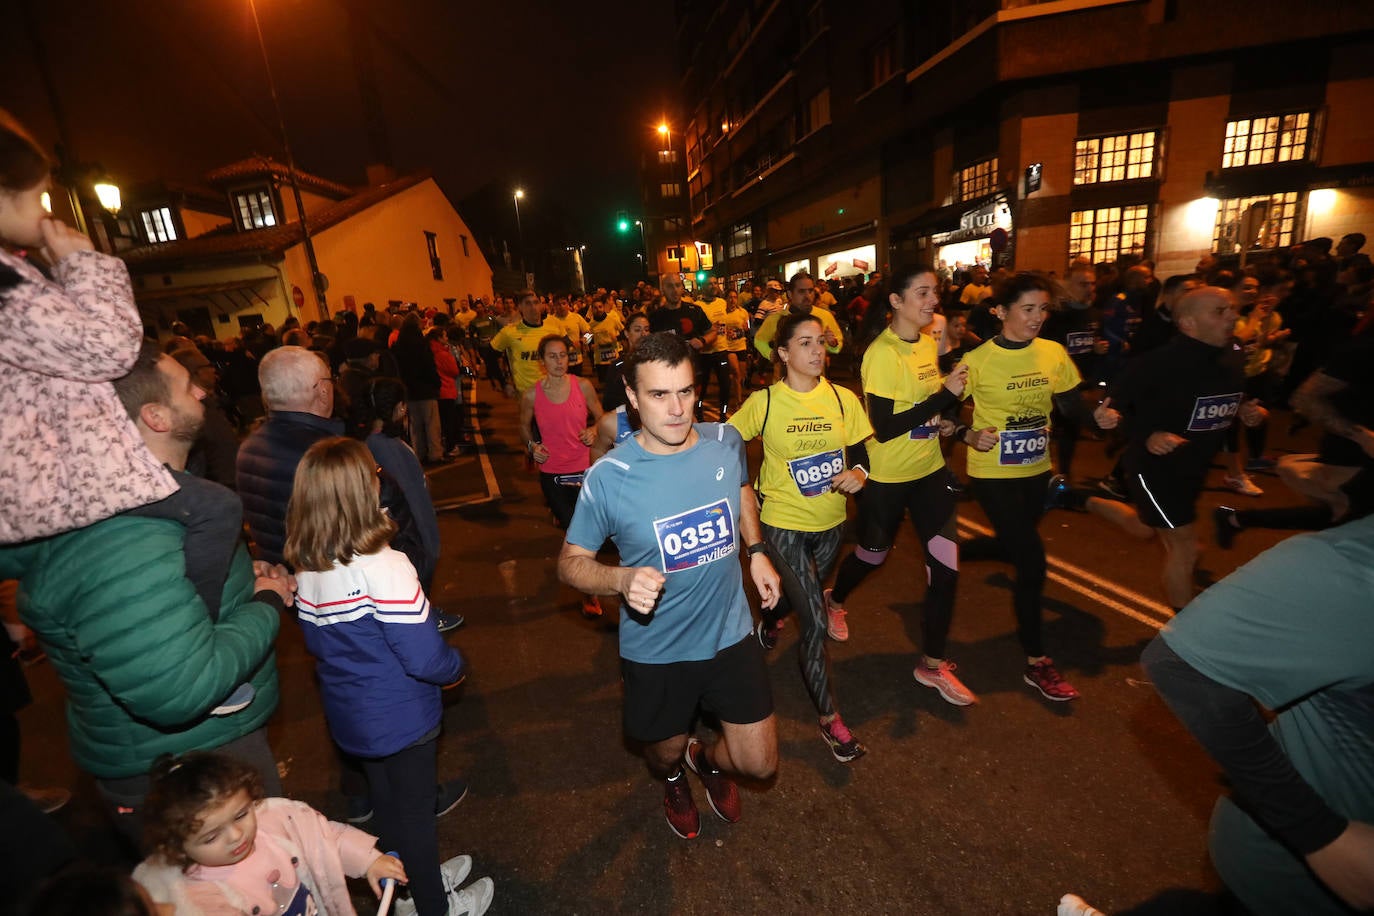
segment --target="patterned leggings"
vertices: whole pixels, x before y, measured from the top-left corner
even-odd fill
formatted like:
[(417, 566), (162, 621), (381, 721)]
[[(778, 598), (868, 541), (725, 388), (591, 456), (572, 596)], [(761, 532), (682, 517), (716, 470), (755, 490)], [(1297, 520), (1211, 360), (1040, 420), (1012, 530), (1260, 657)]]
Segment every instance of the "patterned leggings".
[(780, 577), (783, 595), (778, 607), (767, 616), (776, 619), (786, 615), (789, 609), (796, 609), (800, 625), (799, 658), (803, 679), (819, 715), (830, 716), (837, 712), (831, 691), (825, 642), (827, 625), (821, 585), (833, 571), (838, 555), (843, 524), (822, 532), (808, 532), (777, 528), (764, 524), (763, 530), (770, 557)]

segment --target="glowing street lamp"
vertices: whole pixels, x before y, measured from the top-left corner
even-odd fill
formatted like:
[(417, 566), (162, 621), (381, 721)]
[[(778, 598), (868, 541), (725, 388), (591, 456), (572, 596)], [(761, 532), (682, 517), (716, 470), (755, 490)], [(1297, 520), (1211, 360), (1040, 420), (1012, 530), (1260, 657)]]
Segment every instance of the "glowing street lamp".
[(513, 194), (513, 198), (517, 223), (518, 243), (520, 257), (521, 271), (522, 275), (526, 273), (526, 268), (524, 259), (523, 240), (523, 233), (521, 224), (520, 207), (520, 202), (525, 196), (523, 189), (516, 188)]
[(117, 215), (121, 208), (121, 194), (119, 188), (111, 183), (103, 182), (95, 184), (93, 189), (102, 207), (113, 215)]

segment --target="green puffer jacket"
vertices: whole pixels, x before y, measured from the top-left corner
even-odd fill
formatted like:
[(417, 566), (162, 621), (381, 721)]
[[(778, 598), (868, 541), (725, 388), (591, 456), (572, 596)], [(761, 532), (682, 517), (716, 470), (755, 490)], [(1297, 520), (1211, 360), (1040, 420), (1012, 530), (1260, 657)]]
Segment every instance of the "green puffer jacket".
[[(20, 619), (34, 631), (66, 687), (70, 750), (80, 768), (99, 778), (123, 778), (147, 773), (157, 755), (218, 747), (264, 726), (280, 701), (273, 646), (281, 616), (274, 604), (254, 600), (255, 579), (246, 548), (237, 549), (226, 580), (218, 623), (212, 623), (191, 582), (184, 576), (184, 527), (173, 521), (118, 516), (69, 533), (0, 550), (0, 578), (20, 579)], [(222, 717), (208, 716), (208, 712), (244, 681), (251, 681), (257, 696), (244, 710)]]

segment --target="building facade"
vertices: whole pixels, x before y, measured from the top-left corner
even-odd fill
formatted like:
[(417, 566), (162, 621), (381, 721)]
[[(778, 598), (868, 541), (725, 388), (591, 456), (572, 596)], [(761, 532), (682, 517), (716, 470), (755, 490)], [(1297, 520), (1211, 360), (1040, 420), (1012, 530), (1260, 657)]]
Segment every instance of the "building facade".
[(682, 0), (678, 7), (688, 187), (693, 233), (715, 247), (718, 274), (734, 280), (806, 270), (829, 279), (909, 260), (1059, 270), (1079, 256), (1098, 262), (1133, 253), (1152, 259), (1162, 275), (1191, 270), (1203, 254), (1241, 255), (1374, 226), (1374, 126), (1359, 113), (1374, 101), (1374, 4), (1346, 2), (1314, 6), (1258, 0), (933, 0), (926, 2), (807, 0)]
[[(164, 333), (174, 319), (185, 322), (195, 334), (232, 338), (251, 325), (280, 323), (294, 315), (304, 323), (344, 310), (359, 311), (363, 304), (415, 303), (418, 307), (444, 310), (458, 297), (492, 296), (492, 271), (462, 218), (428, 173), (415, 173), (358, 190), (298, 171), (297, 181), (314, 252), (312, 265), (295, 199), (283, 165), (261, 158), (231, 164), (205, 176), (224, 204), (216, 214), (206, 202), (194, 212), (151, 193), (129, 203), (135, 226), (144, 226), (143, 245), (119, 253), (129, 266), (137, 299), (146, 323)], [(325, 277), (317, 294), (313, 277)], [(214, 195), (200, 194), (198, 201), (214, 200)], [(192, 234), (198, 226), (209, 226), (208, 231)]]

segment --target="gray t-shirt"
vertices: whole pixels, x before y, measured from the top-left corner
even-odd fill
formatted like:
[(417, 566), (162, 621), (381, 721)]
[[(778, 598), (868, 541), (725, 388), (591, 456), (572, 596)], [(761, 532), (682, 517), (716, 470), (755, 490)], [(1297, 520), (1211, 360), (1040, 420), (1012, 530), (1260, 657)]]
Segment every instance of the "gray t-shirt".
[(587, 472), (567, 537), (569, 543), (595, 552), (609, 537), (620, 551), (622, 567), (654, 566), (666, 576), (663, 593), (650, 619), (621, 607), (620, 648), (623, 659), (652, 664), (709, 659), (749, 634), (752, 618), (743, 587), (738, 545), (741, 488), (749, 483), (744, 445), (736, 429), (723, 424), (697, 424), (698, 441), (685, 451), (669, 455), (651, 454), (632, 436), (601, 459)]

